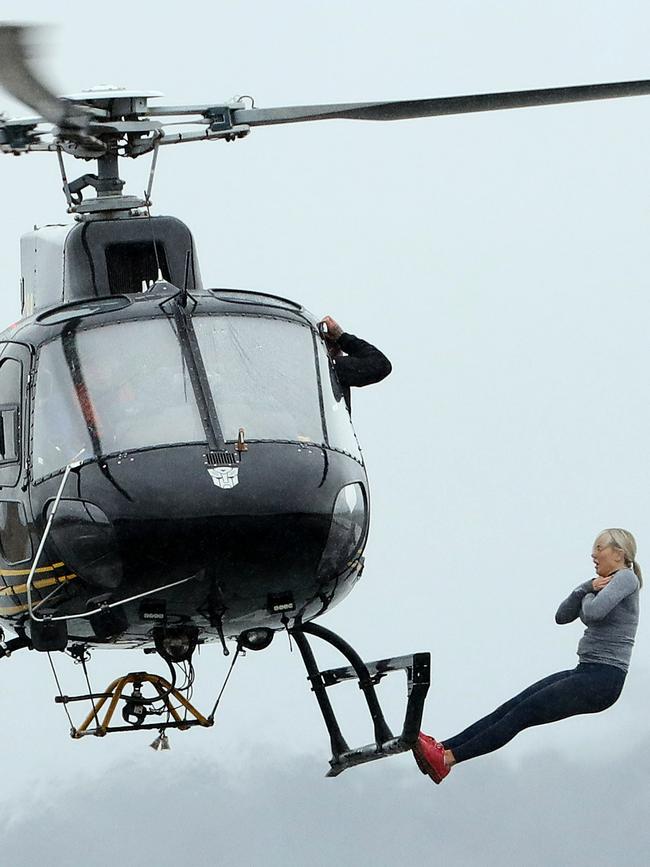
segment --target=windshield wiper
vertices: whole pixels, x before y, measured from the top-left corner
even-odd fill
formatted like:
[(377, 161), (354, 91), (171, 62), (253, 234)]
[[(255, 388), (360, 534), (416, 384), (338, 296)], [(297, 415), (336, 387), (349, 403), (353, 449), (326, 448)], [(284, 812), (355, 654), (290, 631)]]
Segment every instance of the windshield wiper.
[(123, 497), (132, 502), (132, 497), (113, 477), (108, 467), (102, 460), (102, 450), (97, 413), (89, 394), (77, 348), (77, 322), (73, 322), (65, 327), (62, 333), (61, 340), (65, 363), (70, 374), (77, 403), (79, 407), (91, 441), (93, 455), (101, 472)]
[(181, 303), (178, 296), (172, 296), (161, 303), (160, 307), (168, 318), (173, 321), (183, 358), (194, 394), (208, 446), (207, 462), (212, 465), (235, 465), (239, 458), (239, 452), (233, 453), (227, 451), (222, 429), (210, 387), (207, 373), (194, 328), (190, 310)]

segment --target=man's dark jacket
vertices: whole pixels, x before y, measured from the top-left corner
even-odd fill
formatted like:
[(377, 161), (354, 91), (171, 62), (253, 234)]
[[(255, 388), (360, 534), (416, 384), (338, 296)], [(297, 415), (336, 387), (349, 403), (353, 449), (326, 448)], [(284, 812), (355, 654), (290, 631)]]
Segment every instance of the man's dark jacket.
[(342, 389), (347, 408), (350, 410), (350, 387), (360, 387), (379, 382), (389, 375), (392, 369), (392, 365), (386, 356), (374, 346), (352, 334), (344, 332), (335, 343), (346, 355), (337, 356), (334, 360), (334, 367)]

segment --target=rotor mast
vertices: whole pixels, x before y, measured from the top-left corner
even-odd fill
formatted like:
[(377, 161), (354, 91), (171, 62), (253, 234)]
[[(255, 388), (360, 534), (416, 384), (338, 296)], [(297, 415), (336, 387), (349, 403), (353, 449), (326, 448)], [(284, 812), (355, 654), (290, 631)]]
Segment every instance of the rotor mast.
[[(92, 219), (94, 215), (103, 219), (128, 215), (134, 210), (149, 204), (149, 194), (142, 198), (122, 194), (125, 183), (119, 172), (119, 156), (131, 156), (147, 150), (155, 150), (158, 140), (162, 135), (161, 124), (155, 121), (142, 121), (139, 115), (147, 112), (147, 99), (159, 93), (130, 93), (114, 87), (101, 87), (73, 97), (66, 97), (66, 102), (79, 105), (79, 109), (92, 112), (95, 117), (91, 125), (80, 134), (66, 137), (60, 132), (54, 142), (59, 153), (62, 178), (69, 211), (76, 214), (78, 219)], [(83, 159), (97, 160), (97, 174), (87, 173), (68, 184), (63, 164), (62, 152)], [(96, 191), (96, 197), (83, 200), (83, 191), (90, 186)]]

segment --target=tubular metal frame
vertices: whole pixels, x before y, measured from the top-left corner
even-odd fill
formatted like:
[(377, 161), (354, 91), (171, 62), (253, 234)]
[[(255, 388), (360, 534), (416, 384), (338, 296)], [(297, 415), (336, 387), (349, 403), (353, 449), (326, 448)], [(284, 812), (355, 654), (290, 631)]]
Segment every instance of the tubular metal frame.
[[(366, 664), (352, 647), (333, 631), (314, 623), (297, 623), (290, 631), (299, 649), (329, 734), (332, 753), (327, 777), (334, 777), (351, 767), (412, 749), (417, 741), (425, 700), (430, 684), (430, 656), (428, 652), (384, 659)], [(327, 688), (349, 679), (357, 679), (364, 695), (373, 724), (375, 737), (374, 743), (356, 748), (349, 747), (342, 733), (327, 693)], [(375, 689), (376, 684), (388, 673), (404, 669), (407, 676), (407, 704), (402, 731), (398, 736), (394, 736), (386, 722)], [(319, 671), (314, 655), (308, 640), (307, 635), (319, 638), (337, 649), (351, 663), (348, 667)]]

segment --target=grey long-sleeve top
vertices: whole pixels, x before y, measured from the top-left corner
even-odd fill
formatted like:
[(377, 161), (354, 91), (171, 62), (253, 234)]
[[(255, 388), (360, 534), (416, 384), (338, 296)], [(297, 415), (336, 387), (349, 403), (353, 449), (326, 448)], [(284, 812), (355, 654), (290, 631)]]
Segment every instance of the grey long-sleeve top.
[(591, 579), (580, 585), (560, 604), (555, 617), (557, 624), (571, 623), (579, 617), (587, 627), (579, 643), (577, 651), (580, 662), (608, 664), (627, 672), (639, 618), (639, 581), (632, 570), (626, 568), (616, 572), (610, 582), (598, 593), (593, 592)]

